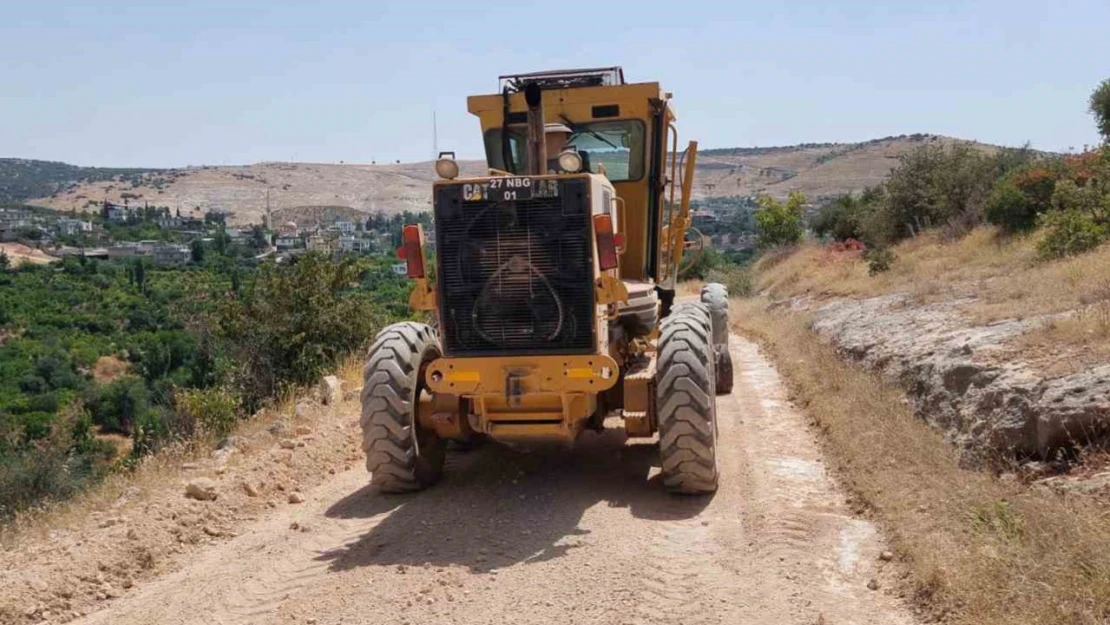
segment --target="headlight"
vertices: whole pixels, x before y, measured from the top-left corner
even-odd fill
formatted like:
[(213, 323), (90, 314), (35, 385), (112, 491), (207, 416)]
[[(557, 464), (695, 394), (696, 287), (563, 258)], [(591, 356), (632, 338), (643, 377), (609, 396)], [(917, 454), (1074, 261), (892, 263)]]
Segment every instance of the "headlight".
[(440, 154), (434, 165), (436, 173), (442, 178), (450, 180), (459, 176), (459, 167), (457, 162), (454, 157), (454, 153), (446, 152)]
[(582, 168), (582, 158), (576, 151), (568, 150), (560, 153), (558, 157), (558, 162), (561, 169), (567, 172), (574, 173), (580, 171)]

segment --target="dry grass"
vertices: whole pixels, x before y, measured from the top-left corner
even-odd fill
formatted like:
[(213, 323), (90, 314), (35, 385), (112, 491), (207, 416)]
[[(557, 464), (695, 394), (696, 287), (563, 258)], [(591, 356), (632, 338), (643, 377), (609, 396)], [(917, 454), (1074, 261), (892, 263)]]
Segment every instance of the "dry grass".
[(959, 468), (954, 449), (935, 431), (913, 417), (902, 391), (873, 374), (849, 365), (813, 334), (802, 316), (767, 311), (768, 299), (735, 300), (732, 318), (740, 331), (762, 342), (785, 376), (795, 400), (820, 427), (831, 464), (836, 467), (843, 483), (873, 510), (911, 571), (917, 599), (927, 611), (952, 623), (979, 625), (1105, 624), (1110, 621), (1110, 508), (1085, 498), (1071, 498)]
[(978, 300), (968, 311), (980, 323), (1079, 309), (1092, 304), (1110, 300), (1110, 244), (1082, 256), (1058, 261), (1044, 262), (1036, 260), (1036, 236), (1001, 238), (993, 228), (983, 227), (958, 240), (949, 242), (933, 232), (893, 247), (896, 259), (889, 272), (869, 277), (866, 262), (851, 252), (834, 252), (814, 243), (803, 245), (792, 253), (766, 256), (757, 263), (758, 289), (778, 298), (802, 295), (819, 296), (873, 296), (896, 292), (910, 293), (923, 302), (972, 296)]
[(1048, 319), (1043, 325), (1020, 336), (1013, 340), (1012, 347), (1023, 359), (1037, 362), (1040, 370), (1047, 375), (1067, 375), (1110, 362), (1110, 302), (1103, 301), (1083, 308), (1068, 317)]
[(363, 368), (365, 361), (365, 355), (360, 350), (355, 353), (347, 357), (340, 366), (336, 374), (340, 379), (345, 389), (361, 389), (363, 385)]
[(909, 302), (916, 305), (967, 299), (958, 308), (971, 325), (985, 325), (1005, 319), (1021, 319), (1074, 311), (1070, 318), (1047, 320), (1043, 330), (1030, 332), (1009, 346), (1047, 374), (1067, 374), (1110, 359), (1110, 245), (1071, 259), (1047, 262), (1036, 259), (1036, 236), (1001, 238), (993, 228), (982, 227), (959, 240), (947, 241), (932, 233), (901, 243), (893, 249), (897, 258), (888, 272), (870, 277), (866, 261), (851, 252), (835, 252), (811, 242), (791, 252), (765, 256), (756, 264), (757, 290), (776, 298), (799, 296), (824, 297), (869, 297), (895, 293), (909, 294)]
[(868, 265), (856, 252), (835, 252), (814, 243), (808, 243), (790, 254), (765, 257), (755, 266), (760, 290), (769, 290), (775, 298), (799, 295), (872, 296), (895, 292), (909, 292), (925, 295), (928, 300), (959, 288), (969, 291), (994, 279), (1037, 269), (1034, 240), (1027, 238), (1001, 239), (992, 228), (981, 228), (958, 240), (946, 243), (936, 232), (903, 242), (893, 248), (896, 258), (890, 270), (876, 276), (868, 276)]
[(94, 381), (100, 384), (106, 384), (114, 381), (126, 374), (130, 364), (114, 355), (100, 356), (93, 366), (91, 371)]

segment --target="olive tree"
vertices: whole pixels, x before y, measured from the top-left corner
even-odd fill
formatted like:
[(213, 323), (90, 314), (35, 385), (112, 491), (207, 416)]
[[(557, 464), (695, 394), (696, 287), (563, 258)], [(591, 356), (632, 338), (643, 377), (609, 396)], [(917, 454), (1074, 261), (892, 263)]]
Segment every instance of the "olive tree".
[(1091, 95), (1089, 101), (1089, 110), (1096, 120), (1096, 124), (1099, 132), (1105, 140), (1110, 140), (1110, 79), (1106, 79), (1101, 82)]

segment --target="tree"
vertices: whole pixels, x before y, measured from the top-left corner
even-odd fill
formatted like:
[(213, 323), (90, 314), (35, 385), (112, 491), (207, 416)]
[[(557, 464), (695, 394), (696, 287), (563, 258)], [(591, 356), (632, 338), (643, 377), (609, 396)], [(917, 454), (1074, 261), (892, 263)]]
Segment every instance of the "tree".
[(248, 410), (254, 410), (263, 398), (271, 396), (285, 383), (304, 384), (311, 382), (343, 356), (363, 344), (380, 326), (383, 316), (375, 302), (381, 295), (357, 287), (361, 270), (354, 258), (333, 262), (330, 257), (310, 252), (291, 265), (263, 264), (250, 280), (240, 286), (240, 296), (226, 299), (219, 313), (216, 333), (237, 365), (230, 375)]
[(131, 263), (129, 274), (130, 282), (142, 293), (146, 293), (146, 266), (142, 259), (136, 259)]
[(268, 240), (265, 231), (261, 225), (253, 225), (251, 229), (250, 240), (250, 245), (253, 249), (260, 250), (264, 250), (268, 245)]
[(815, 235), (819, 237), (830, 237), (837, 241), (843, 241), (850, 238), (857, 239), (862, 239), (859, 216), (865, 206), (860, 198), (849, 193), (840, 196), (831, 202), (823, 206), (810, 220), (809, 224)]
[(6, 250), (0, 250), (0, 270), (5, 270), (11, 267), (11, 262)]
[(1009, 155), (1004, 159), (992, 158), (967, 145), (960, 144), (947, 148), (934, 145), (924, 145), (904, 154), (900, 159), (900, 166), (892, 171), (885, 185), (886, 193), (885, 215), (893, 242), (935, 226), (945, 226), (953, 235), (965, 232), (979, 223), (996, 179), (1010, 163), (1021, 162)]
[(1089, 101), (1089, 110), (1096, 120), (1096, 124), (1099, 132), (1107, 141), (1110, 141), (1110, 79), (1106, 79), (1101, 82), (1091, 95)]
[(130, 432), (132, 425), (139, 421), (149, 409), (149, 400), (147, 390), (141, 379), (133, 376), (124, 376), (115, 381), (97, 388), (95, 394), (90, 400), (89, 404), (94, 422), (110, 430), (125, 433)]
[(988, 222), (998, 225), (1005, 233), (1010, 233), (1033, 229), (1036, 225), (1038, 216), (1051, 210), (1051, 204), (1056, 184), (1056, 174), (1050, 169), (1043, 167), (1023, 167), (996, 182), (986, 205), (985, 215)]
[(762, 196), (756, 201), (759, 207), (755, 213), (756, 226), (759, 233), (759, 245), (764, 248), (795, 244), (801, 241), (804, 235), (803, 218), (803, 206), (806, 201), (805, 195), (799, 192), (792, 192), (785, 203), (780, 202), (768, 196)]
[(227, 233), (225, 227), (221, 224), (218, 229), (213, 238), (213, 248), (221, 255), (226, 255), (228, 249), (231, 241), (230, 237)]
[(198, 264), (204, 262), (205, 248), (202, 240), (198, 238), (193, 240), (190, 244), (190, 249), (191, 259), (193, 263)]

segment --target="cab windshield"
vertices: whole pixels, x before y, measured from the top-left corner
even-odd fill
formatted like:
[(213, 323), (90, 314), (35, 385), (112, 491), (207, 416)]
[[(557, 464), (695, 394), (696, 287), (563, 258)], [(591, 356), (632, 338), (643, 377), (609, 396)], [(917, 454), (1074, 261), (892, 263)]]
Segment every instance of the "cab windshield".
[[(644, 175), (644, 127), (641, 122), (633, 120), (571, 124), (572, 134), (566, 143), (582, 153), (591, 173), (600, 173), (600, 167), (604, 166), (608, 179), (613, 182), (640, 180)], [(513, 167), (507, 167), (504, 161), (501, 129), (489, 130), (485, 136), (485, 146), (488, 165), (493, 168), (520, 173), (526, 172), (527, 135), (525, 127), (509, 127), (509, 146)]]

